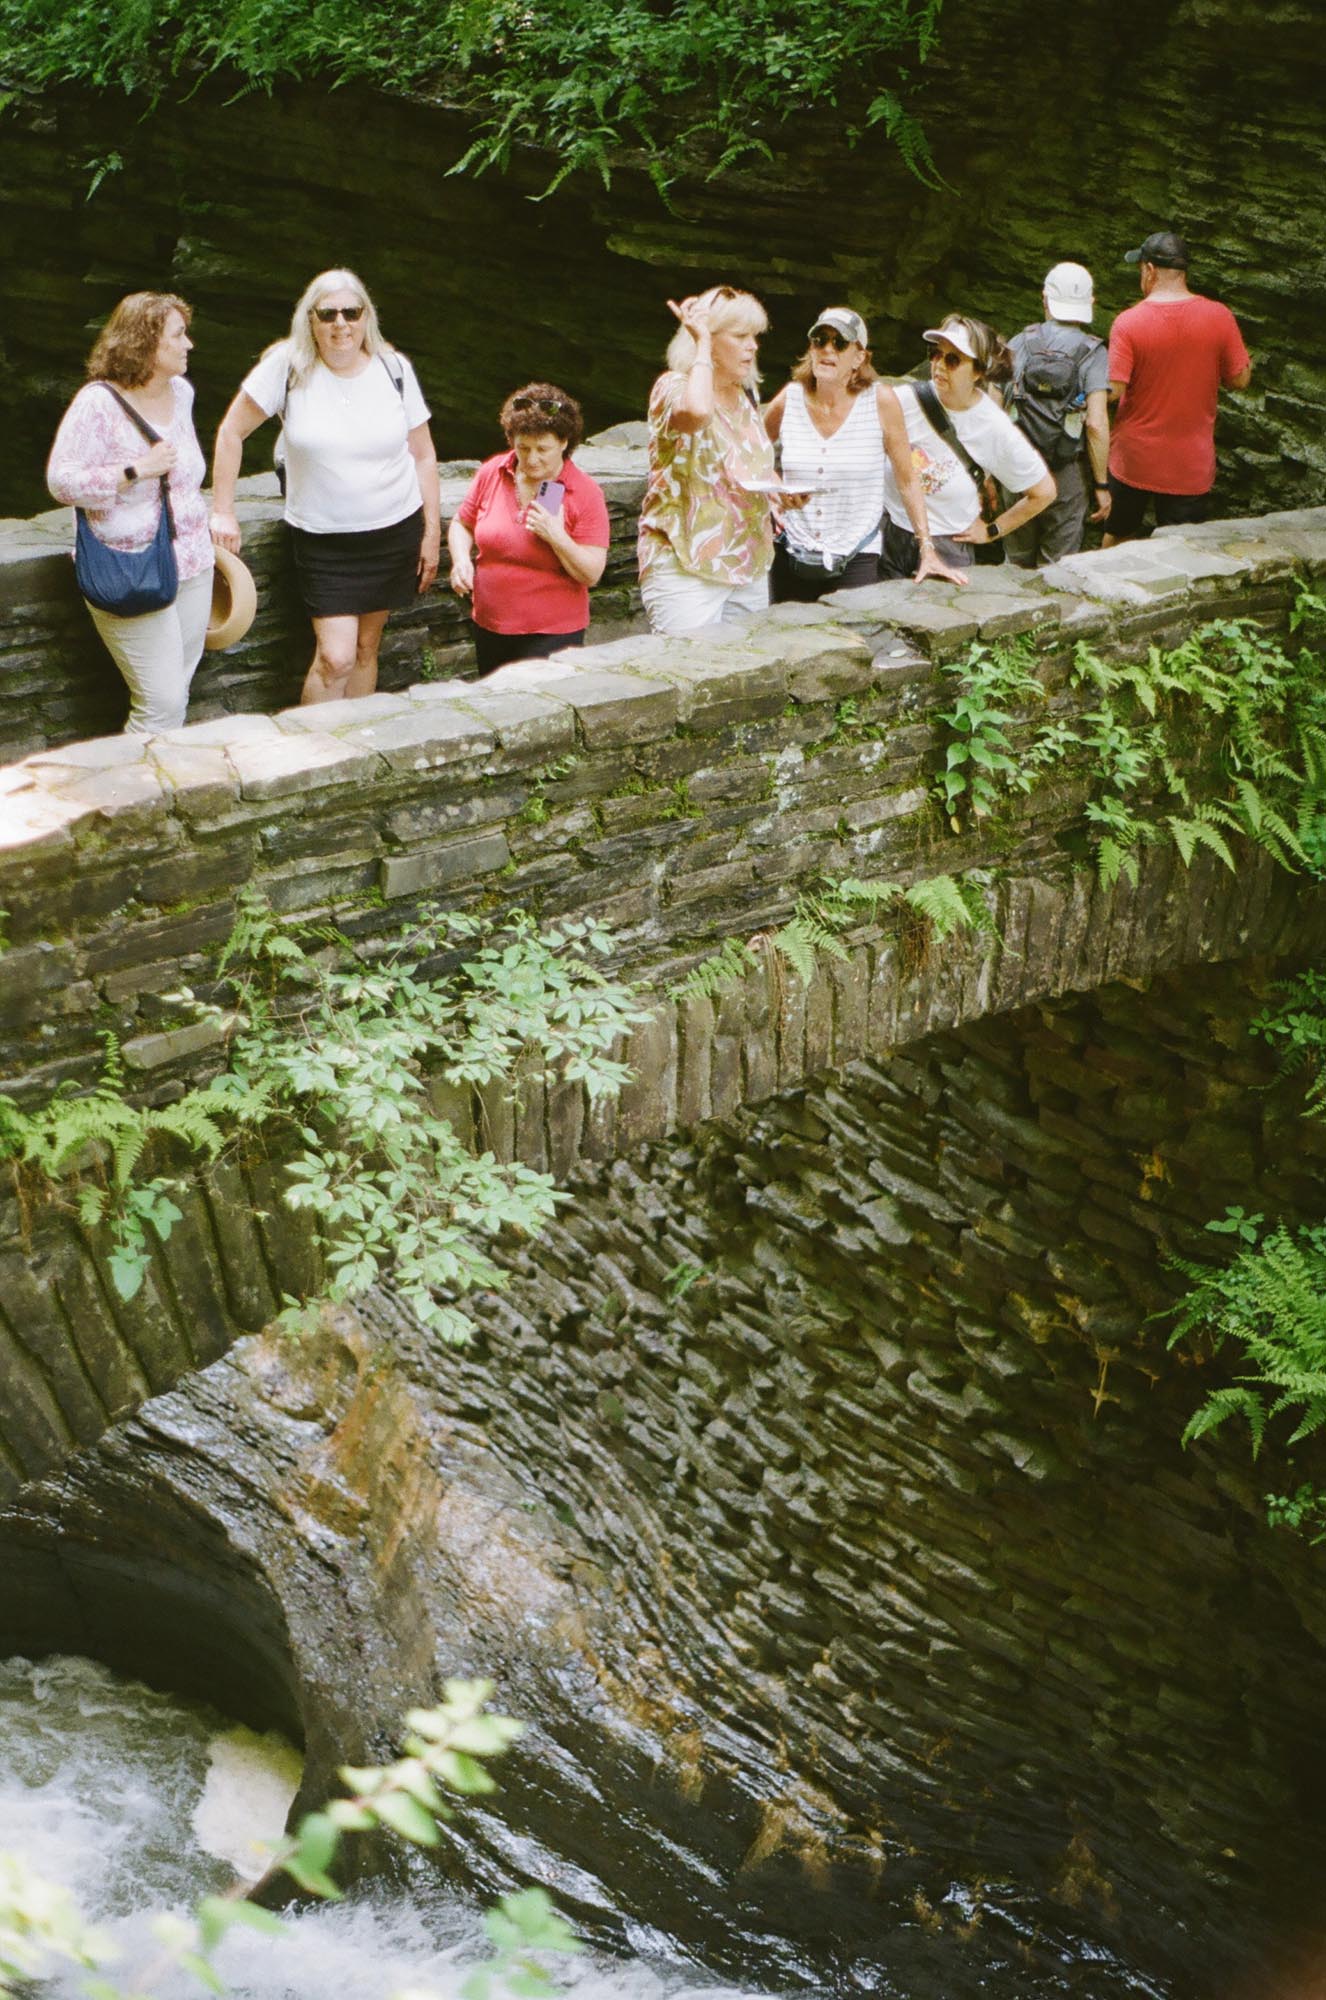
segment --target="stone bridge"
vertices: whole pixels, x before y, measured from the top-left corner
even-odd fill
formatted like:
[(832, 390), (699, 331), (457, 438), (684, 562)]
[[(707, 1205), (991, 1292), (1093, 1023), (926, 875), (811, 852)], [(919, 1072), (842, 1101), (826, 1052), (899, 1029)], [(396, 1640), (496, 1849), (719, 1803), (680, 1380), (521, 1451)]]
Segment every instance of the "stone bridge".
[[(1179, 639), (1211, 615), (1282, 621), (1297, 581), (1326, 571), (1326, 510), (1173, 531), (1148, 544), (1076, 558), (1040, 575), (981, 568), (965, 593), (896, 583), (771, 613), (747, 631), (701, 643), (638, 637), (508, 672), (485, 684), (434, 681), (337, 707), (218, 717), (142, 747), (114, 736), (43, 751), (0, 771), (0, 842), (8, 944), (0, 959), (4, 1088), (22, 1103), (94, 1080), (110, 1030), (143, 1097), (163, 1102), (217, 1065), (214, 1029), (185, 1024), (164, 997), (183, 982), (204, 993), (241, 884), (254, 884), (285, 914), (335, 920), (355, 939), (391, 937), (422, 901), (598, 915), (616, 931), (619, 967), (655, 995), (653, 1012), (625, 1052), (636, 1074), (617, 1102), (588, 1111), (577, 1090), (463, 1107), (497, 1149), (563, 1176), (942, 1030), (1110, 981), (1143, 982), (1193, 965), (1306, 949), (1326, 932), (1324, 898), (1252, 852), (1233, 875), (1207, 854), (1185, 869), (1171, 849), (1150, 851), (1137, 883), (1104, 891), (1078, 857), (1086, 775), (1040, 785), (987, 821), (953, 827), (933, 803), (956, 662), (973, 640), (1035, 639), (1050, 713), (1072, 714), (1066, 661), (1078, 638), (1118, 656)], [(0, 1495), (45, 1475), (141, 1403), (272, 1318), (281, 1296), (315, 1280), (306, 1248), (270, 1188), (229, 1168), (204, 1185), (129, 1309), (116, 1300), (92, 1243), (63, 1215), (28, 1215), (10, 1190), (0, 1209)], [(668, 995), (677, 978), (723, 940), (768, 934), (816, 887), (851, 875), (911, 883), (940, 873), (971, 878), (994, 923), (919, 952), (885, 931), (862, 930), (804, 986), (766, 953), (716, 998)]]

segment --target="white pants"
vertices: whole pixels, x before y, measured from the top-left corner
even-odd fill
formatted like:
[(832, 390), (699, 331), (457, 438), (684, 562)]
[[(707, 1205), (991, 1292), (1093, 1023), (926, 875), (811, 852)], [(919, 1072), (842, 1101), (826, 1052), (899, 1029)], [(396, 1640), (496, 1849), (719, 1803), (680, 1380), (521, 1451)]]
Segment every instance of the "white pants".
[(769, 577), (767, 572), (752, 583), (736, 586), (719, 583), (684, 572), (670, 555), (655, 560), (641, 580), (641, 594), (652, 632), (681, 637), (743, 620), (769, 605)]
[(210, 566), (205, 572), (180, 584), (175, 602), (161, 610), (125, 619), (88, 605), (90, 616), (130, 691), (131, 705), (124, 733), (149, 737), (184, 726), (190, 685), (204, 646), (212, 599), (213, 570)]

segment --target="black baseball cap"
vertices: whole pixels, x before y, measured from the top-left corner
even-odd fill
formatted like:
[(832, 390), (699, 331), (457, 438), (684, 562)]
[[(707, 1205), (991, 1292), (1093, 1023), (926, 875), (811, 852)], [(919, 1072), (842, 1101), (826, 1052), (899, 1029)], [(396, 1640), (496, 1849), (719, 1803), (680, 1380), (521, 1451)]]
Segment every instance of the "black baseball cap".
[(1160, 267), (1186, 269), (1189, 261), (1186, 242), (1181, 236), (1171, 231), (1158, 231), (1149, 235), (1139, 248), (1127, 251), (1123, 260), (1131, 264), (1146, 262)]

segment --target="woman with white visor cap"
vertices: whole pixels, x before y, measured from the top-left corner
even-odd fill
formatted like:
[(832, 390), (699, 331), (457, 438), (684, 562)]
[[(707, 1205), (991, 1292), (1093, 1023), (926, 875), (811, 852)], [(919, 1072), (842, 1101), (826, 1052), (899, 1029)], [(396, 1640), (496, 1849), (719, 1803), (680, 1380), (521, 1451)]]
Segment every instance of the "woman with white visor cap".
[(782, 482), (792, 496), (805, 495), (805, 505), (787, 507), (774, 557), (772, 592), (775, 601), (812, 601), (834, 590), (865, 586), (878, 580), (886, 468), (890, 467), (917, 544), (914, 580), (930, 576), (965, 583), (965, 575), (939, 560), (929, 533), (925, 496), (911, 454), (901, 407), (894, 391), (880, 382), (872, 365), (866, 323), (849, 307), (831, 306), (820, 313), (808, 333), (809, 346), (764, 414), (766, 431), (780, 446)]
[[(1012, 371), (1007, 349), (991, 327), (969, 315), (952, 313), (922, 335), (930, 349), (930, 382), (905, 382), (897, 388), (915, 466), (924, 489), (930, 524), (939, 550), (954, 565), (971, 565), (978, 545), (996, 542), (1043, 511), (1055, 497), (1056, 485), (1042, 458), (984, 385), (1007, 381)], [(903, 494), (890, 465), (886, 470), (884, 550), (880, 568), (886, 577), (910, 577), (915, 564), (914, 539)], [(995, 481), (1015, 498), (1003, 504), (994, 489)]]

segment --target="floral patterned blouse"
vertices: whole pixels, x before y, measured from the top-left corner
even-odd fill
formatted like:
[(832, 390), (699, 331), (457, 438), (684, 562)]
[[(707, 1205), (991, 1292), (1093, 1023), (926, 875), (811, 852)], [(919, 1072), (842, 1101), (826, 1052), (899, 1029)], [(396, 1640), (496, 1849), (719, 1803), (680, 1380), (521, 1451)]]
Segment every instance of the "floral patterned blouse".
[(774, 451), (756, 407), (744, 393), (734, 412), (717, 407), (701, 431), (688, 434), (669, 428), (668, 417), (686, 388), (686, 375), (669, 370), (654, 383), (649, 406), (649, 476), (639, 524), (640, 575), (669, 554), (684, 572), (735, 588), (758, 580), (772, 565), (773, 537), (768, 494), (748, 491), (748, 483), (775, 478)]
[[(137, 552), (147, 547), (156, 532), (161, 490), (159, 478), (145, 478), (126, 488), (121, 486), (123, 467), (138, 460), (148, 449), (147, 441), (102, 383), (88, 382), (77, 392), (60, 425), (47, 466), (47, 488), (56, 500), (85, 510), (94, 533), (111, 548)], [(208, 507), (202, 493), (207, 466), (193, 426), (193, 387), (183, 377), (172, 379), (173, 415), (160, 434), (177, 446), (177, 458), (168, 480), (176, 531), (175, 550), (180, 582), (205, 573), (213, 564)]]

